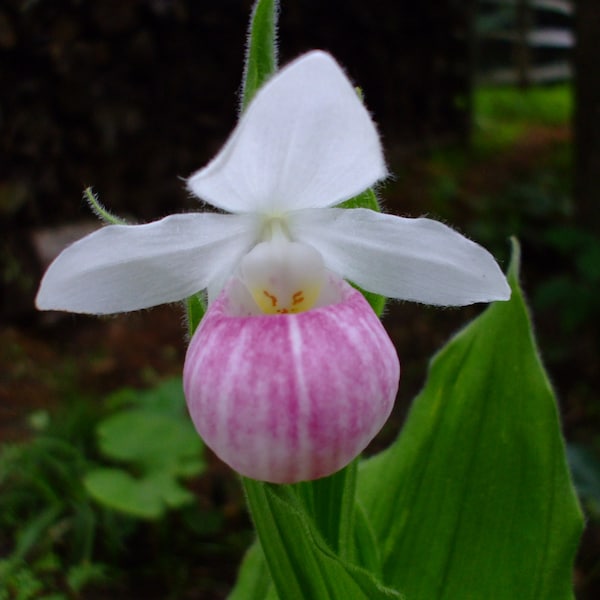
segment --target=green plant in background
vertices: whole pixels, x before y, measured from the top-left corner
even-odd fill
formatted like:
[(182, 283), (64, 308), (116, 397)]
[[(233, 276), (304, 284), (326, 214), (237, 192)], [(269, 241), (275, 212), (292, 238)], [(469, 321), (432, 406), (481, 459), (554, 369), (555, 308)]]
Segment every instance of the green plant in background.
[(556, 126), (569, 124), (573, 108), (573, 100), (571, 86), (566, 84), (544, 87), (532, 87), (524, 90), (514, 86), (480, 86), (476, 88), (474, 95), (475, 128), (472, 144), (482, 156), (510, 146), (528, 128), (535, 126)]
[(91, 497), (108, 507), (135, 517), (157, 519), (163, 516), (167, 510), (180, 508), (195, 501), (193, 494), (181, 486), (177, 479), (184, 477), (188, 478), (199, 475), (205, 466), (202, 460), (202, 444), (185, 414), (185, 400), (180, 378), (163, 383), (156, 388), (141, 392), (130, 390), (120, 392), (109, 400), (110, 404), (120, 406), (120, 410), (99, 422), (96, 430), (100, 452), (106, 460), (127, 465), (126, 467), (97, 467), (87, 472), (84, 478), (84, 485)]
[(0, 530), (3, 534), (2, 544), (9, 553), (0, 566), (0, 597), (26, 599), (66, 588), (79, 593), (86, 585), (105, 579), (106, 572), (103, 564), (94, 562), (93, 550), (98, 531), (103, 530), (102, 540), (107, 547), (118, 547), (127, 528), (107, 514), (97, 510), (80, 481), (92, 460), (82, 440), (94, 419), (93, 413), (81, 404), (74, 415), (56, 415), (56, 421), (38, 414), (36, 419), (44, 428), (31, 442), (3, 446), (0, 457)]
[[(95, 584), (107, 584), (118, 570), (118, 561), (128, 540), (140, 527), (139, 519), (163, 520), (167, 512), (189, 506), (195, 497), (178, 482), (197, 475), (203, 471), (202, 445), (187, 418), (180, 377), (146, 390), (123, 389), (108, 397), (100, 410), (92, 408), (92, 403), (77, 400), (62, 414), (37, 413), (31, 417), (40, 432), (32, 441), (3, 447), (0, 458), (0, 529), (6, 537), (1, 544), (11, 549), (8, 557), (0, 562), (0, 599), (53, 598), (68, 598), (62, 590), (78, 593)], [(198, 531), (197, 518), (189, 513), (183, 521)], [(210, 515), (204, 515), (210, 525), (218, 527)], [(127, 466), (111, 467), (113, 461)]]

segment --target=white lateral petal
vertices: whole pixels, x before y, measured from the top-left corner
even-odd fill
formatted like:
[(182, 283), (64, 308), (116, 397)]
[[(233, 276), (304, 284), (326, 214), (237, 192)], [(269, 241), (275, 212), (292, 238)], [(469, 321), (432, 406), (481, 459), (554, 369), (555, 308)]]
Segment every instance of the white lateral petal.
[(56, 310), (92, 314), (107, 314), (135, 310), (182, 299), (207, 287), (215, 278), (233, 270), (241, 258), (254, 244), (258, 228), (257, 219), (252, 216), (195, 213), (174, 215), (148, 224), (129, 226), (114, 225), (102, 228), (65, 249), (50, 266), (42, 280), (36, 300), (37, 308), (44, 310)]
[(334, 205), (361, 192), (386, 174), (382, 150), (376, 128), (354, 89), (342, 70), (331, 56), (321, 51), (313, 51), (301, 57), (279, 72), (257, 93), (227, 143), (213, 161), (190, 177), (188, 187), (192, 192), (213, 205), (231, 212), (247, 212), (251, 211), (274, 212)]
[(439, 222), (424, 218), (411, 219), (378, 213), (365, 209), (330, 209), (300, 211), (290, 217), (290, 230), (294, 239), (314, 246), (322, 255), (328, 268), (367, 290), (391, 297), (436, 305), (453, 306), (509, 299), (510, 290), (505, 278), (495, 260), (487, 250)]

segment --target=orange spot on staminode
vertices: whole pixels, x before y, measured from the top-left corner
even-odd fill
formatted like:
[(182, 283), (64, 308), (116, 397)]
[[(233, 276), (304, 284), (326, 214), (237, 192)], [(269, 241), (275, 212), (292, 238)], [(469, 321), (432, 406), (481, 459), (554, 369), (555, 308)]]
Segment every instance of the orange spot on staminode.
[(305, 300), (303, 295), (303, 291), (301, 290), (293, 294), (292, 299), (292, 304), (293, 306), (301, 303)]
[(263, 294), (271, 300), (272, 306), (272, 307), (276, 307), (278, 302), (277, 297), (271, 294), (266, 290), (263, 290)]

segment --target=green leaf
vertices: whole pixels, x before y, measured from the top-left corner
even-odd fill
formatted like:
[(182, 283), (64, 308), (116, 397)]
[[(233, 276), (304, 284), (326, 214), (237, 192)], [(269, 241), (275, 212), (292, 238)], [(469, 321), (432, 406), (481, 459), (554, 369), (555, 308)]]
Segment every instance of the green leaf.
[(195, 476), (203, 470), (204, 463), (202, 455), (203, 445), (188, 418), (182, 414), (183, 393), (180, 379), (166, 381), (156, 388), (142, 392), (130, 391), (110, 401), (117, 406), (136, 404), (137, 408), (121, 410), (100, 422), (97, 427), (98, 446), (102, 454), (110, 460), (126, 463), (135, 474), (121, 468), (99, 468), (88, 472), (84, 479), (84, 485), (89, 494), (97, 501), (113, 509), (140, 518), (155, 519), (160, 517), (170, 508), (179, 508), (193, 501), (194, 496), (177, 482), (177, 478)]
[(292, 488), (288, 486), (280, 486), (244, 479), (244, 485), (252, 515), (271, 576), (279, 597), (291, 600), (302, 600), (308, 598), (312, 600), (381, 600), (402, 597), (395, 590), (383, 586), (368, 572), (340, 558), (329, 548), (305, 511), (302, 503)]
[(242, 111), (246, 108), (258, 90), (277, 69), (277, 47), (276, 43), (278, 10), (278, 0), (257, 0), (254, 6), (250, 22), (248, 42), (245, 64), (242, 94)]
[(166, 470), (174, 474), (194, 475), (202, 471), (203, 465), (200, 459), (202, 450), (202, 442), (189, 422), (173, 416), (145, 410), (140, 408), (121, 412), (109, 417), (101, 422), (97, 429), (100, 450), (107, 458), (134, 463), (146, 471), (157, 470)]
[(146, 410), (181, 417), (187, 418), (186, 402), (183, 390), (182, 379), (180, 376), (167, 379), (148, 389), (122, 388), (109, 395), (105, 401), (107, 408), (113, 411), (133, 406)]
[(163, 516), (168, 508), (179, 508), (194, 501), (194, 497), (192, 493), (180, 486), (174, 478), (168, 474), (161, 474), (155, 473), (138, 479), (122, 469), (110, 468), (98, 468), (89, 472), (84, 478), (84, 485), (89, 494), (97, 501), (110, 508), (138, 518), (147, 519), (157, 519)]
[(370, 521), (363, 506), (358, 502), (356, 502), (354, 516), (354, 528), (353, 530), (355, 542), (355, 562), (367, 570), (380, 580), (383, 580), (381, 553), (373, 526)]
[(446, 600), (491, 598), (501, 600), (573, 599), (571, 578), (574, 557), (582, 527), (582, 518), (568, 472), (555, 399), (542, 366), (532, 334), (528, 313), (518, 283), (519, 254), (516, 244), (508, 277), (513, 291), (511, 301), (495, 303), (448, 344), (433, 361), (425, 389), (416, 400), (403, 431), (391, 448), (365, 463), (359, 471), (359, 493), (382, 549), (384, 582), (402, 590), (408, 598)]
[(339, 208), (345, 208), (349, 209), (358, 208), (364, 208), (372, 210), (376, 212), (382, 212), (378, 201), (373, 189), (369, 188), (358, 195), (343, 202), (336, 206)]
[(157, 491), (138, 481), (131, 475), (122, 469), (106, 468), (100, 468), (90, 471), (84, 478), (84, 486), (91, 497), (110, 508), (142, 519), (158, 519), (164, 512), (164, 504)]
[(109, 582), (110, 578), (107, 573), (108, 569), (102, 564), (96, 563), (84, 562), (70, 567), (67, 573), (66, 579), (69, 587), (75, 594), (79, 594), (83, 591), (85, 587), (91, 584)]
[(48, 536), (48, 530), (57, 522), (63, 511), (64, 507), (59, 504), (52, 503), (38, 513), (29, 521), (22, 524), (17, 533), (16, 540), (16, 547), (12, 556), (16, 559), (24, 559), (30, 551), (43, 539)]
[(355, 503), (357, 462), (353, 461), (350, 465), (331, 475), (317, 480), (302, 482), (293, 486), (299, 496), (303, 501), (305, 508), (324, 540), (334, 552), (344, 559), (352, 559), (354, 555), (354, 539), (353, 524)]
[[(357, 460), (331, 476), (312, 481), (303, 482), (288, 487), (288, 492), (294, 499), (298, 507), (331, 550), (343, 559), (352, 560), (357, 552), (355, 542), (363, 543), (364, 539), (355, 537), (354, 521)], [(258, 540), (248, 551), (241, 568), (233, 597), (263, 599), (269, 597), (278, 598), (260, 545)], [(255, 522), (269, 521), (272, 516), (268, 513), (255, 515)], [(260, 506), (254, 509), (261, 511)]]
[(278, 598), (270, 576), (262, 550), (259, 543), (255, 542), (247, 551), (240, 567), (237, 580), (235, 586), (229, 595), (227, 600), (265, 600), (271, 598), (276, 599)]
[(188, 333), (191, 338), (203, 318), (206, 311), (206, 303), (201, 294), (196, 294), (186, 299), (186, 311), (188, 327)]

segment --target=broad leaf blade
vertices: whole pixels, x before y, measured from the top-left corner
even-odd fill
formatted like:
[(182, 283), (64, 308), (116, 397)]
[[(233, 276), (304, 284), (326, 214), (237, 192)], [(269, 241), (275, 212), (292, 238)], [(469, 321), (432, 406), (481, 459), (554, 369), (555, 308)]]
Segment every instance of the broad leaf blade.
[(365, 463), (359, 473), (359, 493), (383, 550), (384, 583), (401, 589), (409, 598), (527, 600), (572, 598), (572, 566), (583, 522), (567, 469), (555, 400), (537, 353), (526, 308), (518, 284), (518, 249), (508, 276), (514, 293), (510, 302), (494, 304), (447, 345), (432, 363), (427, 386), (416, 400), (402, 434), (390, 449)]

